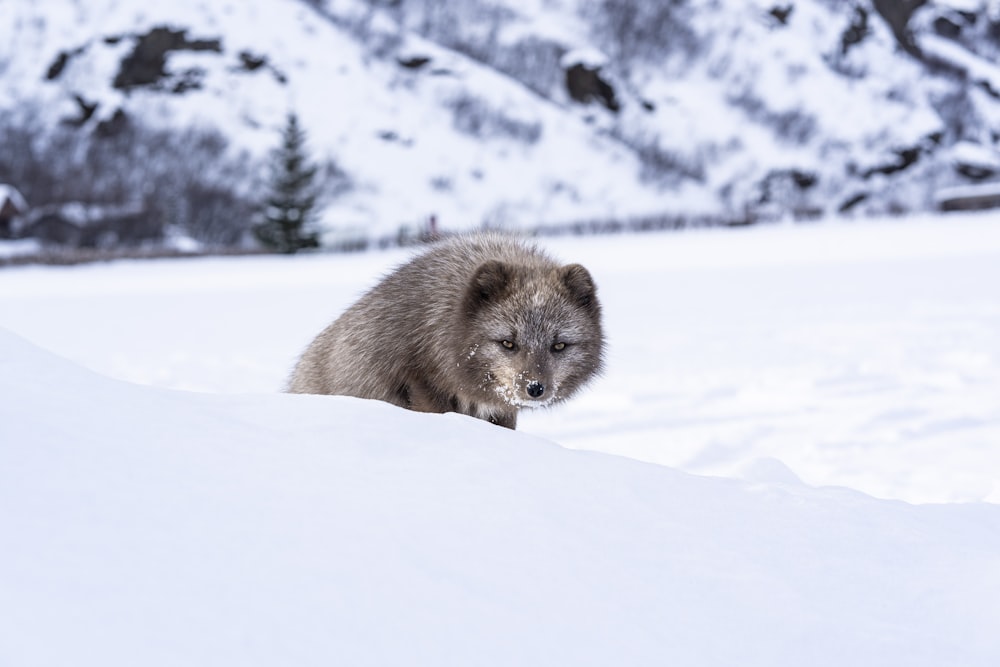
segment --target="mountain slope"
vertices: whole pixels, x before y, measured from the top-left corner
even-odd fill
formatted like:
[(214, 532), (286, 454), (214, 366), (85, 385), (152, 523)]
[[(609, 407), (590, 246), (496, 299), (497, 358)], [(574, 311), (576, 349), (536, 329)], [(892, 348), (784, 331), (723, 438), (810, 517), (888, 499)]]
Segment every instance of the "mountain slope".
[(972, 0), (927, 3), (805, 0), (784, 3), (707, 0), (573, 2), (443, 2), (428, 0), (381, 4), (350, 0), (205, 3), (187, 0), (163, 6), (120, 0), (86, 3), (55, 0), (44, 3), (15, 2), (4, 9), (13, 38), (0, 45), (0, 108), (7, 123), (34, 121), (41, 134), (68, 124), (85, 134), (111, 132), (124, 118), (158, 127), (210, 127), (221, 131), (234, 150), (249, 149), (252, 163), (272, 147), (287, 110), (300, 113), (319, 160), (335, 162), (345, 181), (329, 188), (324, 217), (329, 225), (383, 233), (438, 218), (445, 229), (485, 224), (524, 227), (565, 221), (669, 214), (743, 221), (776, 216), (926, 210), (936, 206), (935, 192), (946, 186), (995, 180), (1000, 171), (994, 128), (1000, 120), (1000, 72), (996, 64), (1000, 9)]
[[(77, 96), (98, 108), (81, 128), (82, 132), (112, 118), (119, 110), (142, 122), (179, 127), (195, 124), (221, 129), (236, 148), (249, 148), (257, 157), (273, 145), (287, 110), (299, 112), (318, 157), (335, 159), (353, 183), (329, 215), (337, 224), (370, 223), (391, 231), (403, 223), (421, 223), (434, 214), (447, 226), (467, 226), (487, 219), (501, 225), (510, 221), (574, 219), (593, 214), (612, 215), (655, 207), (657, 192), (636, 185), (637, 160), (615, 143), (592, 135), (585, 126), (521, 86), (481, 65), (412, 37), (406, 46), (434, 60), (433, 67), (415, 73), (298, 2), (208, 4), (191, 0), (154, 7), (120, 2), (19, 4), (14, 42), (9, 44), (5, 75), (5, 100), (38, 100), (49, 124), (78, 116)], [(156, 30), (183, 34), (163, 39), (182, 45), (164, 52), (163, 76), (129, 75), (123, 64), (147, 43), (156, 42)], [(55, 77), (45, 78), (53, 63), (59, 63)], [(200, 42), (211, 46), (191, 49), (187, 44)]]

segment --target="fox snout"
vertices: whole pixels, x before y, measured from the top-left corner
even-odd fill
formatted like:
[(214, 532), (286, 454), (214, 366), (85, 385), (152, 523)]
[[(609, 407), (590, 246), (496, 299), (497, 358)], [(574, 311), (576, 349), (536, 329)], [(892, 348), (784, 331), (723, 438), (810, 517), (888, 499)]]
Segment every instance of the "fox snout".
[(528, 407), (538, 406), (547, 403), (555, 398), (555, 386), (547, 376), (534, 373), (520, 373), (507, 381), (501, 380), (502, 376), (497, 377), (499, 381), (495, 388), (497, 393), (503, 398), (506, 403), (517, 406)]

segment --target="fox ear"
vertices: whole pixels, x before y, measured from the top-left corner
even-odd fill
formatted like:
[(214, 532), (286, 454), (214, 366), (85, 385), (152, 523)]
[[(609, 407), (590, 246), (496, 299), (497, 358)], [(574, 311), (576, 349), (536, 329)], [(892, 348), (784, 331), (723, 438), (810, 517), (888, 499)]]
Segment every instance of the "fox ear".
[(468, 288), (466, 300), (468, 307), (474, 309), (485, 303), (496, 301), (506, 293), (510, 284), (512, 275), (510, 268), (499, 260), (490, 260), (480, 265), (475, 272)]
[(596, 288), (593, 280), (586, 268), (579, 264), (571, 264), (558, 269), (560, 280), (570, 296), (580, 307), (591, 309), (596, 308)]

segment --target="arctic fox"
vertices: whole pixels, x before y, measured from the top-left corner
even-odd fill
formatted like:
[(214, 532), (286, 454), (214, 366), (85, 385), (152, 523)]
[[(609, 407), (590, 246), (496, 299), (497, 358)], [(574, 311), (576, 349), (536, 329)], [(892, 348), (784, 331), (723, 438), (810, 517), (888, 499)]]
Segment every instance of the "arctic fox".
[(300, 357), (287, 386), (292, 393), (333, 394), (377, 399), (417, 411), (462, 413), (514, 429), (520, 408), (546, 406), (567, 399), (603, 369), (604, 344), (596, 286), (589, 272), (579, 264), (560, 265), (533, 245), (497, 234), (476, 234), (442, 242), (390, 273), (316, 337)]

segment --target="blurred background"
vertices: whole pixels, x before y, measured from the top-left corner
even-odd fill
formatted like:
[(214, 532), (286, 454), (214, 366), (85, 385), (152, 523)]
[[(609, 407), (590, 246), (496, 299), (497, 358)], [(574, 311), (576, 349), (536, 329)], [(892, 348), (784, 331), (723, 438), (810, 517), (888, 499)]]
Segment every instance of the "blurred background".
[(587, 233), (981, 209), (1000, 205), (1000, 5), (992, 0), (279, 0), (151, 3), (140, 0), (0, 0), (0, 262), (75, 261), (93, 257), (367, 248), (403, 244), (471, 228), (498, 228), (542, 234)]

